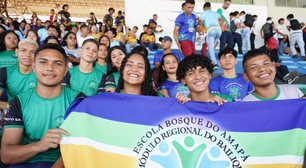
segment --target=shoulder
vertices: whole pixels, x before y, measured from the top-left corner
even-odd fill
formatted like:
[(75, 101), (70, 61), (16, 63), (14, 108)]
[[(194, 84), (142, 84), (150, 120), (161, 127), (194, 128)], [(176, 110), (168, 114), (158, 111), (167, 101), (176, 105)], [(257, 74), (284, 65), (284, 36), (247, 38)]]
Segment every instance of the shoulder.
[(81, 93), (83, 93), (72, 89), (65, 86), (62, 86), (63, 91), (64, 89), (64, 94), (69, 96), (72, 100), (73, 101), (76, 97), (77, 99), (77, 96)]
[(242, 101), (261, 101), (258, 99), (254, 96), (252, 95), (254, 94), (248, 94), (247, 96), (242, 99)]
[(157, 52), (156, 51), (155, 56), (163, 56), (163, 51), (159, 51), (161, 52)]

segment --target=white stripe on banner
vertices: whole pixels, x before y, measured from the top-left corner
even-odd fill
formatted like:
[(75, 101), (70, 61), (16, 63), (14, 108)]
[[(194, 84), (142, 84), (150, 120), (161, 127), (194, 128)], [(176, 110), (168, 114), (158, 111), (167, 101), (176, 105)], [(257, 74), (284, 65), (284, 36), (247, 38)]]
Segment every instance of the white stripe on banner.
[(60, 144), (64, 144), (62, 145), (68, 144), (79, 145), (83, 145), (88, 146), (101, 151), (113, 153), (124, 155), (128, 156), (137, 157), (137, 154), (133, 152), (132, 153), (132, 149), (115, 146), (104, 144), (84, 137), (62, 137)]
[(284, 155), (280, 156), (275, 156), (257, 157), (249, 157), (245, 163), (245, 165), (263, 164), (297, 164), (302, 165), (303, 163), (303, 158), (305, 157), (301, 156), (287, 155)]

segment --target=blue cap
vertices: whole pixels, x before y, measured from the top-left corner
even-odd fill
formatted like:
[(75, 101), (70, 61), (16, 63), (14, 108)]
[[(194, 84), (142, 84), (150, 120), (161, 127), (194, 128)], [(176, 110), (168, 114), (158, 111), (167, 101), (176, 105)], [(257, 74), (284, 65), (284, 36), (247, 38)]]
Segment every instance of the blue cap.
[(160, 37), (159, 40), (161, 43), (163, 39), (168, 41), (172, 42), (172, 38), (169, 36), (163, 36), (165, 37)]

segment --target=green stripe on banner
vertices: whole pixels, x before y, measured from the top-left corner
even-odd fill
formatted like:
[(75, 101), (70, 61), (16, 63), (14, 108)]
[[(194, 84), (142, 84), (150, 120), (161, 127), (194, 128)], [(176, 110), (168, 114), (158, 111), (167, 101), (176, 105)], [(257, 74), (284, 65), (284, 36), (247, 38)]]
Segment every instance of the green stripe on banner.
[[(150, 126), (125, 123), (96, 117), (90, 115), (85, 113), (79, 113), (73, 112), (68, 116), (69, 120), (64, 122), (61, 127), (63, 129), (68, 131), (71, 137), (85, 137), (104, 144), (133, 149), (136, 145), (146, 133), (151, 132), (149, 135), (156, 133), (156, 135), (163, 133), (171, 129), (180, 127), (179, 125), (169, 128), (164, 127), (161, 131), (158, 126), (154, 127)], [(223, 140), (227, 147), (237, 151), (242, 148), (249, 156), (257, 157), (288, 155), (303, 156), (304, 152), (302, 147), (292, 144), (297, 142), (297, 140), (302, 141), (298, 144), (306, 144), (306, 130), (298, 129), (292, 129), (292, 130), (273, 132), (254, 133), (228, 132), (219, 131), (217, 132), (209, 131), (210, 135), (215, 135), (217, 138), (216, 145), (219, 140)], [(209, 139), (205, 137), (207, 131), (202, 128), (201, 133), (203, 140), (209, 141)], [(286, 144), (286, 148), (277, 148), (274, 146), (281, 146)], [(76, 120), (80, 123), (75, 123)]]

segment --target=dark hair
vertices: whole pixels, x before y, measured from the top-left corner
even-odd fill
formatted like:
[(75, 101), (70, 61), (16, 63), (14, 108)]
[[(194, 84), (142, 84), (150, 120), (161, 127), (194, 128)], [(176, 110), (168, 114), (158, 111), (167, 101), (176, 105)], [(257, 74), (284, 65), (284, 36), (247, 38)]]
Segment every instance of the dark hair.
[(247, 12), (244, 11), (239, 12), (245, 14)]
[(90, 15), (94, 15), (94, 12), (90, 12)]
[(111, 7), (111, 8), (108, 9), (109, 13), (112, 9), (115, 13), (115, 9)]
[(245, 65), (246, 67), (246, 62), (249, 60), (258, 56), (265, 55), (267, 55), (267, 58), (268, 56), (271, 62), (271, 59), (267, 54), (265, 51), (266, 50), (260, 49), (254, 49), (249, 51), (243, 56), (243, 61), (242, 63), (244, 71), (245, 72), (246, 72), (246, 68)]
[(181, 6), (182, 7), (184, 7), (186, 3), (184, 1)]
[(179, 63), (176, 75), (177, 75), (177, 79), (180, 80), (186, 76), (186, 72), (188, 72), (189, 70), (196, 69), (198, 65), (199, 66), (203, 68), (206, 68), (211, 75), (213, 72), (213, 65), (210, 59), (209, 58), (202, 55), (196, 54), (191, 54), (191, 55), (186, 57)]
[(47, 30), (49, 30), (51, 28), (56, 29), (58, 32), (58, 27), (55, 26), (51, 24), (51, 25), (48, 26)]
[(146, 24), (144, 24), (143, 27), (150, 27)]
[(253, 18), (258, 17), (257, 15), (253, 15)]
[(84, 24), (80, 26), (80, 30), (89, 26), (86, 25)]
[(63, 11), (65, 7), (70, 6), (68, 4), (64, 4), (62, 7)]
[(153, 18), (155, 16), (157, 16), (157, 14), (153, 14)]
[(226, 55), (227, 54), (232, 54), (236, 59), (237, 57), (237, 51), (234, 49), (229, 47), (227, 48), (228, 47), (225, 48), (219, 52), (218, 57), (220, 61), (220, 59), (221, 57)]
[(50, 24), (50, 20), (46, 20), (45, 23), (49, 22)]
[(27, 33), (25, 37), (26, 39), (28, 36), (29, 32), (33, 32), (37, 37), (37, 41), (36, 39), (37, 44), (40, 44), (40, 37), (38, 35), (37, 31), (36, 31), (32, 29), (30, 29)]
[(185, 4), (189, 3), (190, 4), (195, 4), (195, 1), (193, 0), (186, 0), (185, 3)]
[(281, 21), (284, 21), (284, 18), (280, 18), (278, 21), (279, 24)]
[(122, 13), (121, 9), (119, 12), (118, 10), (118, 14), (122, 14)]
[(68, 58), (68, 56), (66, 54), (64, 49), (59, 45), (54, 44), (50, 43), (45, 43), (47, 44), (44, 44), (37, 49), (34, 56), (34, 61), (36, 60), (39, 53), (44, 50), (49, 49), (58, 51), (63, 57), (63, 58), (65, 62), (66, 65)]
[(166, 57), (172, 55), (170, 56), (174, 56), (177, 61), (178, 61), (175, 55), (171, 53), (166, 53), (168, 54), (163, 55), (159, 68), (158, 72), (159, 72), (158, 78), (157, 82), (156, 87), (158, 86), (157, 90), (158, 89), (162, 88), (162, 87), (168, 77), (167, 72), (163, 69), (162, 65), (163, 66), (165, 62), (164, 60)]
[(111, 48), (108, 50), (107, 58), (106, 56), (107, 70), (107, 75), (112, 74), (110, 73), (117, 72), (118, 70), (118, 69), (112, 65), (111, 54), (115, 49), (119, 49), (120, 50), (126, 55), (127, 55), (125, 51), (119, 46), (115, 46)]
[(120, 77), (118, 81), (118, 86), (116, 90), (117, 93), (119, 93), (124, 87), (123, 72), (126, 65), (127, 61), (131, 56), (136, 54), (141, 55), (144, 60), (145, 64), (145, 78), (143, 83), (142, 84), (141, 91), (141, 95), (153, 96), (157, 96), (157, 94), (155, 90), (154, 89), (152, 81), (152, 76), (151, 72), (150, 63), (147, 57), (143, 54), (138, 52), (133, 52), (135, 53), (131, 53), (124, 58), (121, 65), (120, 70)]
[(136, 26), (132, 27), (135, 28), (138, 30), (138, 27)]
[(131, 52), (139, 53), (139, 52), (144, 54), (144, 55), (148, 57), (148, 53), (147, 49), (142, 46), (137, 46), (133, 48)]
[(58, 46), (60, 44), (58, 38), (55, 36), (49, 36), (44, 40), (44, 44), (48, 43), (49, 40), (54, 39), (58, 42)]
[(233, 16), (237, 16), (239, 13), (240, 12), (237, 11), (233, 12)]
[(110, 45), (111, 43), (109, 37), (107, 35), (104, 35), (100, 36), (100, 37), (98, 41), (100, 43), (101, 43), (101, 39), (104, 37), (106, 37), (107, 38), (109, 42), (109, 46), (107, 47), (108, 51), (110, 49)]
[(117, 35), (116, 28), (111, 28), (107, 31), (111, 31), (114, 35), (114, 39)]
[(4, 30), (5, 32), (6, 30), (6, 28), (2, 25), (0, 25), (0, 28)]
[(99, 43), (94, 39), (87, 39), (82, 43), (82, 47), (83, 46), (87, 43), (91, 42), (95, 44), (97, 47), (98, 49), (99, 47)]
[[(61, 45), (62, 46), (67, 46), (67, 44), (66, 40), (67, 40), (69, 35), (71, 34), (75, 35), (76, 38), (76, 34), (73, 32), (68, 32), (63, 38)], [(78, 48), (78, 44), (76, 42), (75, 48)]]
[(12, 24), (14, 28), (14, 30), (19, 31), (20, 31), (21, 34), (21, 31), (19, 29), (19, 22), (17, 21), (13, 21)]
[(287, 17), (287, 19), (291, 19), (295, 17), (294, 16), (293, 14), (289, 14)]
[(14, 31), (10, 30), (7, 30), (3, 32), (0, 37), (0, 52), (7, 50), (6, 49), (5, 42), (4, 44), (5, 38), (9, 33), (13, 33), (15, 36), (16, 34), (16, 36), (18, 40), (18, 43), (20, 41), (19, 37)]
[(231, 0), (224, 0), (224, 2), (228, 2), (227, 1), (231, 2)]
[(206, 2), (203, 7), (203, 8), (210, 7), (211, 7), (211, 3), (210, 2)]

